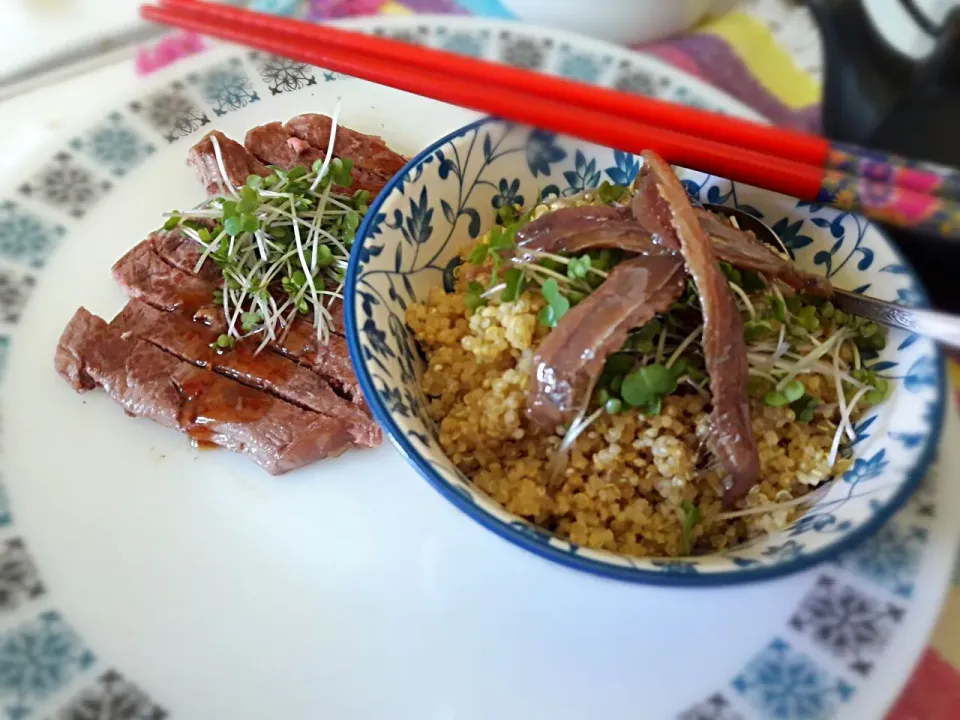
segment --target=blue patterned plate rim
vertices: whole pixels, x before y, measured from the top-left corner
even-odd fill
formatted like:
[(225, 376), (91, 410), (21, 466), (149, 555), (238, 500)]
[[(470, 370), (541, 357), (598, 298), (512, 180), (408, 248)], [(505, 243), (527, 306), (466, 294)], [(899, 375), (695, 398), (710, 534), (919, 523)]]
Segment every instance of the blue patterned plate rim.
[[(490, 515), (449, 486), (413, 445), (385, 407), (375, 388), (360, 347), (355, 302), (346, 302), (345, 307), (345, 327), (350, 355), (362, 390), (378, 423), (386, 430), (393, 444), (431, 486), (466, 515), (505, 540), (561, 565), (605, 578), (652, 585), (675, 587), (713, 587), (771, 580), (793, 574), (830, 560), (855, 547), (880, 529), (906, 502), (920, 485), (935, 455), (942, 432), (946, 402), (946, 359), (940, 347), (936, 347), (937, 381), (934, 419), (918, 459), (893, 497), (867, 521), (840, 540), (822, 549), (769, 567), (750, 569), (738, 569), (708, 574), (690, 573), (667, 573), (613, 565), (565, 552), (548, 544), (538, 542), (519, 530)], [(435, 141), (411, 159), (387, 184), (372, 204), (358, 231), (350, 259), (345, 282), (345, 297), (356, 297), (359, 257), (371, 225), (386, 199), (408, 174), (445, 144), (488, 123), (498, 122), (497, 118), (485, 117), (458, 129)], [(930, 304), (927, 293), (913, 268), (888, 236), (877, 229), (915, 282), (923, 306)]]

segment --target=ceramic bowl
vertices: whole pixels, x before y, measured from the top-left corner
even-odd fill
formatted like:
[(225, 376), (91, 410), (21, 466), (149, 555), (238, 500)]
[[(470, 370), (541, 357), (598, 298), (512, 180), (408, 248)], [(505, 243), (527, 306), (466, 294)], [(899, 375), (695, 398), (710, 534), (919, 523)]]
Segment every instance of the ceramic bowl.
[[(374, 413), (400, 451), (434, 488), (474, 520), (523, 548), (570, 567), (613, 578), (666, 585), (706, 585), (761, 579), (796, 571), (834, 556), (876, 530), (908, 497), (923, 477), (940, 433), (945, 393), (944, 364), (936, 346), (925, 338), (893, 331), (875, 367), (893, 382), (890, 399), (857, 423), (853, 466), (794, 526), (722, 553), (681, 559), (634, 557), (582, 548), (512, 515), (471, 484), (444, 455), (433, 433), (418, 383), (425, 366), (404, 321), (406, 308), (448, 279), (460, 249), (475, 242), (494, 224), (497, 208), (504, 203), (531, 203), (539, 192), (566, 195), (594, 187), (605, 180), (624, 185), (632, 181), (641, 163), (632, 155), (494, 119), (484, 119), (442, 138), (415, 157), (383, 190), (359, 231), (346, 280), (346, 329), (359, 380)], [(923, 305), (926, 298), (914, 274), (888, 239), (860, 217), (692, 171), (679, 171), (688, 193), (701, 201), (736, 206), (756, 214), (778, 231), (802, 268), (829, 276), (836, 285), (906, 305)]]

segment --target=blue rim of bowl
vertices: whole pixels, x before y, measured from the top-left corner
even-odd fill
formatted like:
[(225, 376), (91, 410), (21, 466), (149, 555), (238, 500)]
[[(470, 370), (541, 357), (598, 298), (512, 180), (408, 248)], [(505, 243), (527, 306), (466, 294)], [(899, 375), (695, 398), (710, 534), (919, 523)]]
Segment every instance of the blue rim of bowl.
[[(424, 479), (457, 508), (484, 527), (506, 540), (541, 557), (566, 567), (604, 578), (649, 585), (679, 587), (712, 587), (770, 580), (793, 574), (830, 560), (855, 547), (879, 530), (906, 502), (920, 485), (933, 459), (942, 430), (947, 395), (945, 357), (938, 345), (935, 350), (938, 370), (934, 420), (922, 452), (896, 494), (864, 524), (825, 548), (773, 566), (754, 569), (740, 568), (718, 573), (673, 573), (668, 570), (656, 571), (613, 565), (569, 553), (534, 539), (491, 515), (450, 486), (422, 455), (397, 424), (380, 399), (362, 356), (355, 313), (356, 284), (359, 255), (373, 221), (387, 197), (415, 168), (444, 145), (485, 124), (501, 121), (494, 117), (485, 117), (464, 126), (435, 141), (411, 159), (386, 185), (372, 204), (357, 233), (350, 257), (345, 283), (345, 328), (349, 351), (361, 389), (375, 417), (405, 459), (414, 466)], [(890, 238), (877, 227), (871, 226), (881, 233), (902, 265), (907, 268), (923, 300), (923, 305), (929, 305), (928, 296), (915, 271)]]

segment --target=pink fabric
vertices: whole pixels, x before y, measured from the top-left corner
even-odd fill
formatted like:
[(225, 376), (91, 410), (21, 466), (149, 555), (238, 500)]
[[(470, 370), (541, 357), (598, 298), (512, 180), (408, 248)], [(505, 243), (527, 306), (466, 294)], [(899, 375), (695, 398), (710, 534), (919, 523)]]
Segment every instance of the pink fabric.
[(673, 66), (688, 73), (693, 76), (708, 82), (710, 80), (706, 77), (692, 57), (665, 44), (658, 44), (645, 47), (644, 52), (655, 56)]
[(199, 34), (192, 32), (177, 32), (151, 47), (144, 47), (138, 50), (135, 60), (136, 72), (142, 76), (167, 66), (183, 58), (199, 53), (207, 47), (207, 41)]
[(312, 20), (335, 18), (352, 17), (378, 14), (385, 0), (311, 0), (305, 18)]

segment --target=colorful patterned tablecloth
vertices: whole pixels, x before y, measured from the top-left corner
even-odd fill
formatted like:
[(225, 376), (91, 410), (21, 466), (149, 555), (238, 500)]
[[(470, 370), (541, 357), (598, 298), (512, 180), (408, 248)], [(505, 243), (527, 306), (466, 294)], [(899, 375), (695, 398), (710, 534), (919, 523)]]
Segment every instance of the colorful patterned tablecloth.
[[(786, 0), (749, 0), (727, 15), (710, 21), (682, 37), (638, 48), (722, 89), (779, 124), (815, 131), (819, 128), (821, 52), (815, 28), (807, 9)], [(946, 720), (960, 717), (960, 649), (960, 575), (959, 571), (940, 621), (914, 675), (887, 720)], [(510, 16), (496, 0), (250, 0), (248, 5), (264, 11), (321, 20), (379, 14), (452, 13)], [(183, 58), (203, 51), (210, 42), (193, 33), (178, 33), (138, 52), (137, 70), (145, 75)], [(950, 368), (954, 387), (960, 387), (960, 365), (953, 363)]]

